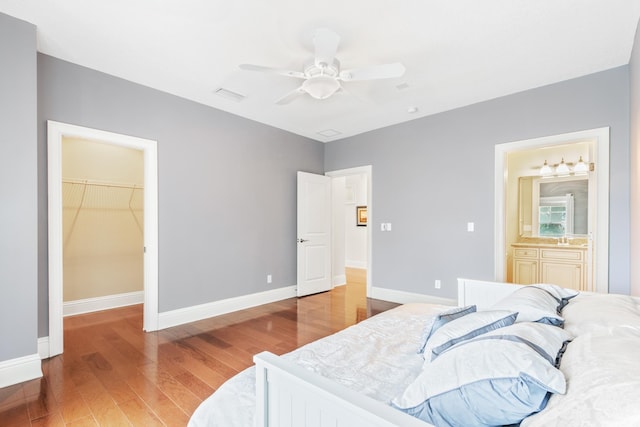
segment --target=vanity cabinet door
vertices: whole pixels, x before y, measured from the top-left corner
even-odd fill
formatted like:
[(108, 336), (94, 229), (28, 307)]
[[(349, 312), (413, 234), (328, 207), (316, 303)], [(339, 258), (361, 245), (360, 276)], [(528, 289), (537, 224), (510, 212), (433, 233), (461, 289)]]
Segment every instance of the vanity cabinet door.
[(541, 263), (541, 281), (544, 283), (554, 284), (563, 287), (577, 290), (581, 290), (583, 282), (583, 263), (566, 263), (542, 260)]
[(513, 267), (514, 275), (514, 281), (515, 283), (527, 285), (530, 284), (538, 283), (538, 261), (535, 259), (515, 258)]

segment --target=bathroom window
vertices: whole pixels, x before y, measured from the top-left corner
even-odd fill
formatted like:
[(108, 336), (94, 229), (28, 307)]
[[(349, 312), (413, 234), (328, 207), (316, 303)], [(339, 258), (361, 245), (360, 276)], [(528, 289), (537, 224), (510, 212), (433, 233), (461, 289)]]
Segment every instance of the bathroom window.
[(539, 236), (559, 237), (573, 234), (573, 219), (574, 199), (572, 194), (567, 194), (564, 196), (544, 197), (540, 197), (538, 216)]

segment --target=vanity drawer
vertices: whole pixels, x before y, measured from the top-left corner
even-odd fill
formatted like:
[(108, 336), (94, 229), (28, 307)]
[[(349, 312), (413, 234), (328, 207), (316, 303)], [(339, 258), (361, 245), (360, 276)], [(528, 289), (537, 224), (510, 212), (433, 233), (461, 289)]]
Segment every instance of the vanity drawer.
[(582, 262), (584, 257), (584, 250), (557, 249), (541, 249), (541, 259), (548, 259), (568, 261), (578, 262)]
[(515, 248), (514, 251), (514, 257), (521, 258), (538, 258), (538, 248)]

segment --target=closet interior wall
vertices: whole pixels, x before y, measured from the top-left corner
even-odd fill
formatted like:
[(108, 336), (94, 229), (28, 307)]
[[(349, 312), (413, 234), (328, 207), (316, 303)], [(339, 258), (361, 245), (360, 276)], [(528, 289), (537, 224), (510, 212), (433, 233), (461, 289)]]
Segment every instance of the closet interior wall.
[(65, 304), (138, 292), (142, 295), (144, 278), (143, 267), (144, 258), (143, 221), (143, 174), (144, 164), (142, 151), (91, 141), (69, 139), (63, 141), (63, 178), (62, 182), (63, 212), (63, 300)]

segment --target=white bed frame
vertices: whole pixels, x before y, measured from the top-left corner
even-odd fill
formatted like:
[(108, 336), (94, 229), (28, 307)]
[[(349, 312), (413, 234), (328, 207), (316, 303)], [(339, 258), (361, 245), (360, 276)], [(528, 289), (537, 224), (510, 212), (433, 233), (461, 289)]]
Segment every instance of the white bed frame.
[[(256, 427), (389, 427), (393, 426), (412, 427), (423, 427), (432, 425), (394, 409), (384, 403), (352, 390), (268, 352), (264, 352), (253, 356), (256, 367)], [(480, 309), (486, 308), (519, 288), (511, 284), (464, 279), (458, 279), (458, 306), (475, 304)]]

